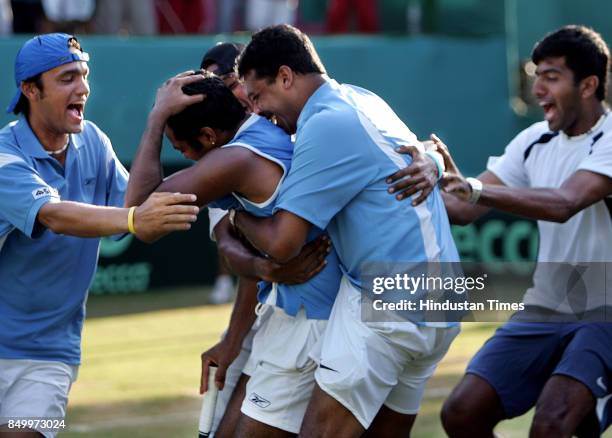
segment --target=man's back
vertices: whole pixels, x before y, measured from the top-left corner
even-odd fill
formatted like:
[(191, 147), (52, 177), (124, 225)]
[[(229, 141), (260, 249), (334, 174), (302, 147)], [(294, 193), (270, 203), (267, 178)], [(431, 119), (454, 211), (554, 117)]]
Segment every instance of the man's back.
[(289, 210), (322, 228), (327, 228), (344, 267), (353, 283), (359, 284), (360, 268), (364, 262), (395, 262), (458, 261), (458, 255), (450, 231), (450, 227), (439, 191), (435, 190), (426, 202), (416, 207), (398, 202), (387, 193), (386, 177), (406, 165), (406, 157), (395, 152), (395, 148), (408, 144), (419, 144), (415, 136), (381, 98), (369, 91), (328, 80), (310, 97), (299, 118), (293, 165), (281, 191), (277, 208)]

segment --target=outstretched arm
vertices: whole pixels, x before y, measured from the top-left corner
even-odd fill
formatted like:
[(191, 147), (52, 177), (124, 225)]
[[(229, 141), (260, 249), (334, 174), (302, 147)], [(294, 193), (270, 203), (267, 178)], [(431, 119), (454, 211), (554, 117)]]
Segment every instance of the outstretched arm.
[[(387, 183), (391, 184), (388, 191), (396, 196), (399, 201), (405, 200), (420, 190), (421, 192), (417, 199), (413, 200), (412, 205), (417, 205), (423, 201), (437, 183), (439, 175), (432, 173), (432, 164), (437, 170), (437, 165), (433, 164), (432, 160), (425, 160), (422, 153), (419, 157), (415, 152), (416, 148), (403, 146), (397, 149), (399, 153), (412, 155), (413, 163), (409, 166), (396, 172), (387, 179)], [(490, 208), (463, 201), (456, 197), (443, 192), (442, 195), (450, 222), (454, 224), (464, 225), (474, 221), (488, 212)], [(436, 153), (435, 160), (443, 160), (442, 169), (448, 171), (442, 175), (448, 175), (458, 170), (446, 147), (435, 134), (431, 134), (431, 141), (423, 142), (429, 154)], [(479, 175), (478, 179), (489, 184), (503, 184), (493, 173), (486, 171)], [(446, 154), (442, 155), (441, 148), (445, 148)]]
[[(466, 225), (475, 221), (489, 212), (491, 208), (487, 206), (479, 204), (473, 204), (443, 191), (442, 192), (442, 196), (449, 219), (452, 224), (461, 225)], [(485, 171), (476, 178), (483, 183), (492, 186), (503, 186), (502, 182), (496, 175), (489, 171)]]
[[(38, 222), (55, 233), (83, 237), (98, 237), (124, 233), (128, 232), (128, 215), (129, 209), (91, 205), (69, 201), (47, 202), (40, 209), (37, 216)], [(188, 230), (197, 218), (197, 207), (179, 204), (195, 202), (195, 195), (185, 194), (157, 193), (148, 198), (144, 203), (135, 209), (134, 216), (134, 223), (135, 233), (138, 238), (146, 242), (152, 242), (172, 231)]]
[[(505, 212), (522, 216), (532, 219), (564, 223), (578, 212), (612, 194), (612, 178), (605, 175), (587, 170), (578, 170), (558, 188), (515, 188), (502, 185), (491, 184), (487, 179), (480, 179), (483, 184), (482, 191), (478, 200), (478, 206), (498, 209)], [(469, 199), (472, 193), (472, 187), (463, 176), (453, 161), (446, 146), (440, 142), (438, 149), (450, 165), (448, 174), (444, 178), (442, 182), (443, 190), (463, 201)]]
[(612, 194), (612, 179), (603, 175), (584, 170), (578, 170), (558, 188), (541, 188), (521, 189), (484, 184), (478, 204), (533, 219), (563, 223), (582, 210)]

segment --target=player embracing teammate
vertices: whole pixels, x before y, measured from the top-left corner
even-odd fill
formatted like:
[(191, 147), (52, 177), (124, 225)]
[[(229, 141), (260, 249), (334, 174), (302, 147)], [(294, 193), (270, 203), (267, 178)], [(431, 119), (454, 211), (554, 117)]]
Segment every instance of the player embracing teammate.
[(408, 321), (364, 322), (360, 315), (362, 265), (371, 262), (394, 263), (398, 261), (432, 263), (459, 261), (439, 190), (435, 189), (424, 203), (417, 206), (398, 202), (387, 194), (386, 178), (410, 162), (394, 150), (401, 145), (417, 145), (416, 137), (381, 98), (366, 90), (338, 83), (329, 77), (308, 37), (289, 25), (278, 25), (255, 33), (238, 60), (238, 70), (246, 85), (249, 96), (262, 113), (272, 116), (285, 131), (296, 136), (292, 165), (280, 189), (273, 216), (264, 218), (251, 215), (244, 211), (229, 211), (233, 224), (256, 248), (280, 261), (291, 259), (302, 249), (312, 225), (326, 230), (339, 257), (344, 276), (316, 357), (315, 387), (300, 431), (301, 435), (318, 437), (359, 436), (367, 430), (373, 436), (407, 436), (417, 414), (425, 384), (459, 330), (456, 324), (433, 325)]
[[(371, 262), (396, 263), (400, 261), (433, 264), (459, 261), (448, 222), (469, 223), (493, 208), (539, 220), (540, 238), (538, 261), (577, 264), (612, 261), (609, 238), (612, 233), (612, 120), (604, 103), (610, 63), (608, 47), (597, 33), (584, 27), (567, 26), (547, 36), (535, 47), (532, 58), (538, 69), (533, 91), (547, 119), (521, 132), (477, 179), (463, 177), (443, 143), (434, 139), (448, 169), (441, 181), (445, 194), (433, 185), (431, 177), (441, 166), (425, 157), (414, 135), (383, 100), (366, 90), (330, 80), (309, 38), (291, 25), (278, 25), (256, 32), (237, 60), (237, 74), (219, 69), (219, 76), (183, 74), (168, 81), (160, 91), (134, 164), (126, 199), (127, 205), (141, 204), (155, 190), (196, 192), (199, 206), (210, 201), (230, 211), (214, 230), (233, 269), (245, 278), (270, 280), (260, 292), (259, 301), (273, 308), (257, 334), (235, 393), (217, 436), (289, 436), (296, 433), (307, 437), (408, 436), (415, 420), (426, 383), (459, 331), (458, 325), (407, 321), (368, 322), (361, 318), (363, 267)], [(441, 419), (449, 436), (491, 437), (497, 423), (537, 407), (530, 434), (535, 437), (597, 436), (610, 424), (612, 375), (612, 324), (606, 321), (606, 300), (588, 299), (577, 316), (595, 315), (595, 321), (537, 322), (512, 321), (502, 326), (471, 361), (464, 377), (444, 405)], [(204, 355), (205, 363), (223, 360), (224, 367), (236, 357), (254, 319), (255, 286), (244, 284), (225, 340)], [(540, 263), (524, 303), (541, 313), (576, 316), (576, 307), (565, 308), (561, 274)], [(176, 148), (197, 162), (192, 167), (166, 180), (161, 177), (160, 147), (164, 130)], [(388, 194), (387, 178), (393, 173), (394, 195), (420, 191), (419, 202), (399, 202)], [(314, 234), (327, 233), (334, 247), (330, 255), (325, 242), (313, 243)], [(399, 180), (419, 164), (422, 176)], [(397, 150), (411, 144), (412, 161)], [(4, 159), (4, 173), (19, 161)], [(4, 239), (6, 255), (15, 234)], [(238, 237), (246, 239), (258, 252), (246, 246)], [(25, 118), (16, 125), (26, 127)], [(3, 397), (1, 409), (9, 405)]]
[[(608, 47), (597, 32), (581, 26), (567, 26), (546, 36), (535, 48), (532, 57), (537, 67), (533, 92), (545, 112), (545, 120), (520, 133), (478, 179), (464, 179), (443, 144), (436, 140), (449, 169), (443, 181), (445, 204), (452, 222), (468, 223), (493, 208), (539, 220), (540, 245), (534, 285), (524, 297), (529, 309), (541, 313), (575, 317), (573, 322), (530, 322), (512, 321), (501, 327), (470, 363), (465, 376), (445, 404), (442, 419), (449, 436), (493, 437), (493, 429), (500, 420), (517, 416), (536, 406), (531, 436), (598, 436), (610, 423), (612, 375), (612, 324), (605, 319), (610, 308), (605, 289), (588, 291), (580, 310), (563, 301), (568, 290), (560, 263), (575, 265), (612, 260), (609, 238), (612, 233), (612, 123), (604, 102), (610, 65)], [(453, 261), (452, 239), (445, 240), (446, 225), (438, 215), (436, 190), (423, 205), (400, 211), (388, 209), (375, 192), (380, 175), (398, 163), (388, 134), (397, 134), (394, 115), (382, 101), (364, 90), (337, 84), (319, 71), (301, 73), (293, 67), (303, 57), (319, 60), (306, 36), (290, 26), (275, 26), (256, 33), (241, 56), (237, 67), (251, 98), (261, 110), (275, 116), (280, 127), (297, 135), (292, 169), (283, 182), (273, 218), (255, 218), (243, 212), (232, 213), (234, 225), (259, 249), (282, 261), (298, 253), (310, 223), (327, 229), (338, 255), (345, 275), (322, 343), (315, 389), (300, 432), (304, 436), (357, 436), (368, 429), (368, 433), (407, 434), (418, 409), (421, 387), (429, 375), (415, 370), (433, 369), (453, 338), (452, 328), (419, 327), (407, 336), (408, 327), (375, 327), (359, 319), (359, 268), (366, 260), (414, 260), (421, 237), (424, 260)], [(418, 339), (429, 330), (445, 331), (441, 345), (419, 356), (430, 368), (414, 360), (414, 350), (396, 339)], [(409, 145), (411, 138), (396, 135)], [(426, 233), (436, 230), (433, 240)], [(590, 321), (575, 321), (588, 315)], [(393, 246), (402, 241), (406, 247)], [(385, 347), (377, 348), (383, 338)]]

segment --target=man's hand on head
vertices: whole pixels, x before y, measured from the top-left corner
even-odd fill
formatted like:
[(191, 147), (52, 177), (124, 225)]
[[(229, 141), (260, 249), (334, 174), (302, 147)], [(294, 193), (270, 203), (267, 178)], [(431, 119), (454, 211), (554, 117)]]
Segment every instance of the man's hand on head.
[(179, 113), (189, 106), (204, 100), (206, 96), (202, 94), (192, 95), (188, 95), (183, 92), (182, 88), (187, 85), (205, 79), (204, 75), (200, 74), (191, 70), (179, 74), (169, 79), (158, 89), (155, 102), (152, 113), (161, 118), (164, 122), (171, 116)]

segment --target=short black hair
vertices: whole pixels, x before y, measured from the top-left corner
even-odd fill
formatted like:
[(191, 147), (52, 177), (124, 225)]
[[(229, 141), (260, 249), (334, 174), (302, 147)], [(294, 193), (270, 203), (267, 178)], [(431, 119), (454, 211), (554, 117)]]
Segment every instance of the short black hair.
[(536, 65), (546, 58), (557, 57), (565, 57), (566, 64), (574, 74), (576, 84), (588, 76), (595, 75), (599, 78), (599, 85), (596, 91), (596, 97), (601, 101), (606, 98), (607, 88), (610, 66), (610, 53), (607, 45), (599, 33), (588, 27), (576, 25), (568, 25), (548, 34), (535, 45), (532, 54), (532, 60)]
[[(22, 92), (18, 101), (12, 112), (16, 115), (23, 113), (28, 118), (30, 111), (30, 107), (29, 102), (26, 96)], [(33, 83), (41, 92), (43, 91), (42, 72), (36, 75), (23, 81), (27, 83)]]
[(316, 73), (325, 74), (325, 69), (309, 37), (295, 27), (286, 24), (282, 24), (265, 28), (253, 34), (252, 38), (237, 60), (238, 75), (242, 77), (254, 69), (257, 78), (264, 78), (271, 79), (275, 78), (280, 67), (284, 65), (290, 67), (295, 73), (302, 74)]
[(167, 122), (177, 140), (188, 141), (194, 149), (200, 150), (202, 146), (197, 140), (203, 127), (208, 127), (226, 131), (236, 130), (246, 115), (246, 111), (230, 90), (219, 77), (209, 72), (201, 72), (206, 78), (182, 87), (183, 92), (188, 95), (194, 95), (201, 94), (206, 95), (205, 99), (188, 107), (181, 112), (170, 117)]
[(200, 69), (206, 69), (213, 64), (217, 64), (218, 68), (214, 73), (221, 76), (234, 72), (236, 59), (244, 48), (244, 45), (239, 43), (219, 43), (207, 51), (204, 55), (200, 65)]

